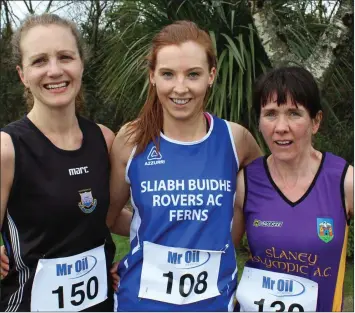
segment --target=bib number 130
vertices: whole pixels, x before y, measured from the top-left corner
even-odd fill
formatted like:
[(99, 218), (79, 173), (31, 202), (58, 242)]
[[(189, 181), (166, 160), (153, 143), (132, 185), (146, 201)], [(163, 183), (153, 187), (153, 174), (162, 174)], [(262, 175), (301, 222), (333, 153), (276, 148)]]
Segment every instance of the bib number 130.
[[(276, 312), (284, 312), (286, 308), (285, 304), (281, 301), (275, 301), (271, 303), (270, 307), (272, 308), (276, 308)], [(300, 304), (294, 303), (288, 307), (288, 312), (298, 311), (300, 312), (304, 312), (304, 309)], [(265, 299), (261, 299), (258, 301), (254, 301), (254, 304), (258, 305), (259, 310), (257, 311), (262, 312), (263, 312), (264, 304)]]
[[(77, 306), (81, 305), (86, 299), (91, 300), (95, 299), (98, 294), (99, 288), (98, 277), (94, 276), (87, 281), (86, 286), (84, 282), (79, 282), (71, 285), (71, 294), (70, 301), (72, 305)], [(63, 309), (64, 307), (64, 286), (59, 286), (56, 290), (52, 290), (52, 294), (57, 295), (58, 297), (58, 308)]]
[[(179, 292), (182, 297), (188, 297), (192, 292), (192, 291), (197, 294), (203, 294), (207, 289), (207, 282), (208, 274), (206, 271), (202, 271), (204, 272), (199, 273), (196, 278), (191, 274), (185, 274), (180, 277), (179, 282)], [(166, 292), (167, 294), (171, 294), (172, 293), (173, 283), (173, 272), (169, 271), (168, 273), (165, 273), (162, 275), (168, 279)]]

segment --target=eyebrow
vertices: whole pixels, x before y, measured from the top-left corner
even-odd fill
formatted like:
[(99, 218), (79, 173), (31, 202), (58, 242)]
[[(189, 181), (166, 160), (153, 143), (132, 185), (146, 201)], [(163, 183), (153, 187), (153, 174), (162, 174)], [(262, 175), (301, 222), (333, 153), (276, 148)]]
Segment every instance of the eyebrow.
[[(203, 71), (203, 68), (201, 67), (192, 67), (194, 68), (190, 68), (185, 71), (188, 72), (195, 70), (198, 70)], [(163, 67), (158, 70), (160, 71), (175, 71), (169, 68)]]
[(30, 60), (33, 60), (39, 57), (45, 56), (47, 54), (44, 53), (40, 53), (29, 57)]
[(268, 108), (262, 107), (261, 110), (263, 112), (267, 112), (274, 111), (277, 109), (273, 108)]
[(301, 108), (297, 107), (291, 107), (293, 108), (289, 108), (288, 111), (303, 111)]
[[(288, 107), (287, 112), (304, 112), (305, 110), (300, 108), (294, 107), (296, 108), (291, 107), (293, 108), (289, 108)], [(278, 109), (276, 108), (268, 108), (262, 107), (261, 110), (263, 112), (270, 112), (275, 111)]]
[[(66, 53), (71, 55), (75, 55), (75, 52), (70, 50), (61, 50), (56, 52), (58, 53), (56, 54), (61, 54)], [(40, 54), (36, 54), (30, 57), (29, 59), (32, 60), (36, 59), (36, 58), (45, 56), (48, 54), (46, 53), (38, 53)]]

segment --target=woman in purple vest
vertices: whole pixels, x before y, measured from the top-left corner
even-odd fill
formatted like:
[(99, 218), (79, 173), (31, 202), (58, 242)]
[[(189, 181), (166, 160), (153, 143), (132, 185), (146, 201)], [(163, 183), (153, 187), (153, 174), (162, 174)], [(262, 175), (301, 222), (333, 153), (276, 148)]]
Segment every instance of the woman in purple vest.
[(253, 104), (259, 121), (259, 128), (272, 154), (257, 159), (239, 172), (235, 222), (234, 228), (240, 230), (239, 235), (234, 238), (236, 243), (240, 239), (245, 225), (251, 256), (246, 263), (241, 281), (238, 287), (237, 296), (241, 311), (340, 311), (342, 307), (342, 299), (347, 239), (349, 219), (353, 216), (353, 168), (343, 159), (328, 152), (317, 151), (312, 145), (312, 138), (318, 131), (322, 117), (319, 91), (315, 80), (308, 71), (299, 67), (285, 67), (272, 70), (258, 80), (255, 87)]

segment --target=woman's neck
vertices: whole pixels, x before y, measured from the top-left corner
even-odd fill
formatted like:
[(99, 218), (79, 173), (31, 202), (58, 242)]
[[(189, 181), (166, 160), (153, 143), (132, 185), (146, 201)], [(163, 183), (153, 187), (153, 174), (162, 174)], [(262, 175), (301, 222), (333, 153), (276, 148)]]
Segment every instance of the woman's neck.
[(164, 118), (163, 127), (164, 135), (170, 138), (178, 141), (191, 142), (196, 141), (202, 139), (206, 135), (207, 121), (205, 117), (203, 111), (198, 113), (187, 120), (183, 119), (179, 120), (171, 116), (166, 112), (164, 112)]
[(28, 114), (27, 116), (36, 126), (39, 129), (45, 134), (67, 134), (78, 128), (78, 122), (75, 113), (75, 106), (69, 106), (62, 108), (56, 109), (50, 108), (40, 105), (35, 104), (32, 110)]
[(305, 151), (293, 160), (289, 161), (284, 161), (276, 158), (272, 155), (268, 158), (267, 162), (270, 173), (274, 181), (280, 182), (285, 189), (291, 189), (295, 187), (299, 181), (304, 178), (308, 179), (313, 179), (319, 168), (320, 162), (322, 158), (322, 154), (318, 151), (312, 147), (309, 149), (305, 149)]

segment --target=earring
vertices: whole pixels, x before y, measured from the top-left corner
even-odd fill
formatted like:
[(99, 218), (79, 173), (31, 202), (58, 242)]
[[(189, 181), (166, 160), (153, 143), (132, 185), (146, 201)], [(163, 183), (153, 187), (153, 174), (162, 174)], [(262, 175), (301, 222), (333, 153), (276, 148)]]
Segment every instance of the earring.
[(210, 83), (209, 88), (212, 88), (213, 85), (211, 84)]
[(155, 83), (153, 83), (152, 86), (155, 87)]

